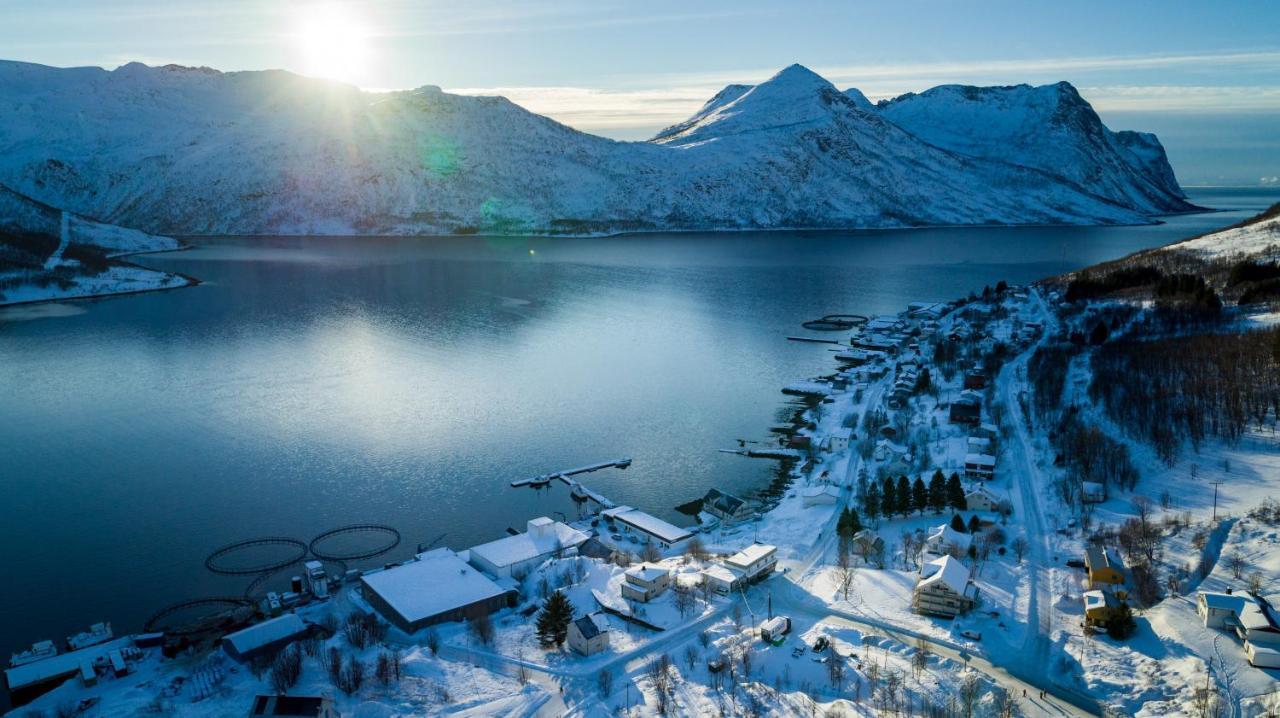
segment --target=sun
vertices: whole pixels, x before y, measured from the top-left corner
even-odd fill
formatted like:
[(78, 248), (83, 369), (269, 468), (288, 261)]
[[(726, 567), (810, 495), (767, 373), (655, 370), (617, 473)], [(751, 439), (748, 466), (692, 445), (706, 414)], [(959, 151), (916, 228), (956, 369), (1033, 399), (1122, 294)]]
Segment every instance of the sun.
[(362, 77), (368, 62), (368, 36), (360, 17), (348, 5), (334, 4), (311, 5), (299, 11), (293, 36), (295, 49), (299, 56), (301, 72), (306, 75), (348, 82), (353, 82)]

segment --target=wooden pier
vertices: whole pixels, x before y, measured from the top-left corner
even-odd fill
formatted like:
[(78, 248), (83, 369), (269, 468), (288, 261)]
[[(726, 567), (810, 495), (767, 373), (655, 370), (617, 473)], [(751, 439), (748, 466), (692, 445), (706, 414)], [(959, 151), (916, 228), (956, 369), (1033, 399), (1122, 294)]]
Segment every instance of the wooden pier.
[(591, 500), (606, 508), (614, 508), (614, 503), (602, 495), (587, 488), (580, 482), (570, 477), (609, 468), (627, 469), (633, 461), (629, 456), (618, 460), (589, 465), (563, 471), (510, 481), (512, 487), (532, 486), (539, 487), (547, 485), (553, 480), (559, 480), (569, 487), (573, 495)]

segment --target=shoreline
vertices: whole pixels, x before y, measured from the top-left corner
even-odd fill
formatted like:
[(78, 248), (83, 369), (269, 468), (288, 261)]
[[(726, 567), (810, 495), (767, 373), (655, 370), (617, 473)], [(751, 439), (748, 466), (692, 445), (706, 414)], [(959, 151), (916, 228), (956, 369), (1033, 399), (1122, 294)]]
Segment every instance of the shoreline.
[(76, 295), (47, 297), (39, 299), (29, 299), (14, 301), (0, 300), (0, 310), (12, 307), (22, 307), (53, 303), (100, 299), (148, 293), (184, 289), (200, 285), (203, 281), (195, 277), (179, 272), (167, 272), (143, 266), (120, 258), (142, 255), (178, 252), (187, 250), (192, 248), (186, 245), (177, 248), (148, 251), (131, 252), (110, 256), (113, 262), (112, 266), (131, 268), (181, 278), (185, 283), (180, 285), (143, 288), (106, 292), (98, 292)]

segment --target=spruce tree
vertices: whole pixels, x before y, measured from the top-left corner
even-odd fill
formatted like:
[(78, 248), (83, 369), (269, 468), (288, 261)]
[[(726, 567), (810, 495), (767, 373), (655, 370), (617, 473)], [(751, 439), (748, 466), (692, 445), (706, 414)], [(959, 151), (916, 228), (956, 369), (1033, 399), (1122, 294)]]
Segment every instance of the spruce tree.
[(860, 518), (856, 510), (852, 507), (848, 507), (846, 510), (848, 517), (849, 535), (852, 536), (863, 529)]
[(918, 475), (912, 486), (913, 506), (921, 515), (924, 511), (929, 505), (929, 498), (928, 491), (924, 482)]
[(930, 480), (928, 488), (929, 494), (929, 504), (935, 513), (940, 514), (946, 509), (948, 503), (946, 489), (946, 479), (940, 469), (935, 471)]
[(880, 504), (881, 506), (881, 512), (886, 518), (890, 518), (897, 512), (899, 504), (899, 500), (896, 494), (894, 481), (889, 477), (885, 477), (882, 483)]
[(881, 507), (881, 498), (878, 486), (875, 482), (871, 482), (863, 496), (863, 508), (870, 521), (880, 515)]
[(898, 478), (895, 493), (898, 504), (898, 512), (905, 516), (909, 515), (914, 508), (911, 486), (908, 479), (904, 474)]
[(950, 527), (957, 532), (966, 533), (966, 526), (964, 521), (959, 514), (953, 514), (953, 517), (950, 523)]
[(965, 493), (961, 484), (958, 473), (954, 473), (948, 478), (946, 487), (947, 495), (947, 502), (949, 507), (956, 510), (962, 510), (966, 509)]
[(547, 598), (539, 615), (536, 622), (536, 631), (539, 641), (544, 647), (559, 646), (563, 644), (567, 637), (568, 627), (572, 620), (575, 609), (570, 601), (561, 591), (557, 590)]
[(981, 520), (973, 513), (968, 523), (968, 532), (972, 534), (978, 533), (981, 529)]

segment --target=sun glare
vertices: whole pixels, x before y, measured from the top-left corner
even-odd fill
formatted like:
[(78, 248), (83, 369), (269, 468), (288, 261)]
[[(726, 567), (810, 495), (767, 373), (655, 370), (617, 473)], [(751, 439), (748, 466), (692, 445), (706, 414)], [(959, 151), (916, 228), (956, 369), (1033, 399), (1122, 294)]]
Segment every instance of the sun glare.
[(325, 4), (306, 7), (299, 13), (293, 38), (296, 50), (301, 62), (300, 69), (303, 74), (348, 82), (355, 82), (362, 77), (368, 61), (368, 45), (367, 32), (359, 17), (346, 5)]

